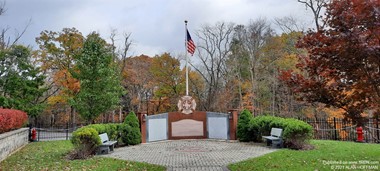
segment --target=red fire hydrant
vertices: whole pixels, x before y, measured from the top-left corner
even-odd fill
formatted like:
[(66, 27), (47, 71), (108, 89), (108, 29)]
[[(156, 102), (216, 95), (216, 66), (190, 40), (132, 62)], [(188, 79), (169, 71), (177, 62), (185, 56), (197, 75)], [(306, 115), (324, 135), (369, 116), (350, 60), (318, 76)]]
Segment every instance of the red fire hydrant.
[(361, 127), (357, 127), (356, 132), (357, 130), (357, 142), (364, 142), (363, 132), (363, 128), (360, 126)]
[(31, 137), (32, 141), (36, 141), (36, 139), (37, 133), (35, 128), (33, 128), (31, 132)]

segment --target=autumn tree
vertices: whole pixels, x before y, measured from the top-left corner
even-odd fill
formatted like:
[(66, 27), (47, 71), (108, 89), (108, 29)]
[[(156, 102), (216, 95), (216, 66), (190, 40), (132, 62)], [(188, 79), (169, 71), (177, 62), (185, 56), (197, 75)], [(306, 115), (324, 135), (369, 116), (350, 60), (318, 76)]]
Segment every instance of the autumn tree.
[(358, 0), (356, 1), (345, 0), (343, 1), (332, 1), (327, 8), (325, 22), (326, 27), (316, 32), (309, 31), (305, 37), (298, 43), (298, 47), (304, 48), (308, 51), (308, 55), (304, 56), (300, 56), (301, 60), (298, 65), (301, 70), (308, 74), (298, 74), (291, 71), (283, 72), (282, 77), (294, 91), (302, 94), (303, 100), (310, 102), (319, 102), (345, 110), (347, 117), (359, 122), (362, 116), (361, 113), (368, 109), (379, 112), (380, 96), (380, 37), (379, 11), (380, 5), (379, 1)]
[(0, 106), (3, 108), (10, 108), (22, 110), (26, 112), (27, 114), (33, 118), (35, 118), (44, 110), (45, 106), (45, 101), (42, 97), (46, 89), (44, 86), (44, 80), (45, 76), (38, 67), (34, 66), (33, 61), (31, 55), (31, 49), (28, 48), (21, 45), (13, 45), (12, 47), (5, 49), (0, 50)]
[(126, 64), (122, 71), (122, 86), (129, 92), (122, 96), (122, 104), (124, 108), (123, 110), (128, 112), (133, 111), (147, 111), (149, 107), (149, 101), (153, 93), (154, 86), (153, 81), (153, 77), (150, 71), (151, 65), (152, 67), (152, 62), (153, 58), (145, 55), (139, 55), (141, 56), (132, 57), (124, 59), (121, 65)]
[(157, 87), (154, 92), (154, 97), (158, 102), (155, 111), (160, 112), (175, 111), (177, 107), (177, 102), (181, 95), (184, 95), (185, 91), (185, 86), (184, 73), (181, 72), (179, 60), (174, 58), (168, 53), (164, 53), (163, 55), (153, 57), (152, 66), (150, 69), (152, 75), (152, 79)]
[[(195, 100), (196, 100), (197, 104), (197, 110), (204, 108), (202, 106), (202, 104), (197, 103), (202, 101), (200, 100), (205, 96), (204, 92), (205, 94), (206, 83), (202, 76), (199, 72), (195, 71), (190, 68), (189, 69), (189, 95), (190, 93)], [(185, 73), (186, 71), (184, 67), (182, 70), (182, 74), (184, 78), (185, 77)], [(201, 107), (199, 107), (200, 105)]]
[[(151, 57), (144, 55), (126, 58), (125, 67), (122, 73), (122, 82), (123, 86), (129, 93), (122, 95), (124, 111), (137, 111), (146, 112), (149, 114), (153, 114), (171, 111), (175, 111), (177, 106), (176, 105), (179, 99), (179, 97), (185, 94), (185, 68), (181, 69), (179, 60), (167, 53)], [(205, 83), (201, 75), (196, 71), (189, 69), (189, 80), (190, 94), (194, 95), (193, 98), (198, 99), (202, 99), (205, 88)]]
[(79, 89), (79, 81), (72, 76), (69, 70), (75, 66), (74, 60), (74, 56), (78, 55), (83, 45), (83, 40), (84, 38), (81, 33), (77, 29), (73, 28), (63, 28), (61, 32), (48, 31), (46, 30), (41, 32), (39, 37), (36, 38), (36, 41), (40, 48), (34, 53), (36, 60), (41, 66), (41, 68), (48, 76), (46, 80), (49, 89), (48, 94), (48, 103), (51, 105), (56, 105), (61, 108), (63, 106), (67, 106), (70, 112), (69, 112), (68, 116), (70, 116), (71, 123), (74, 125), (76, 121), (75, 109), (68, 102), (68, 100), (74, 97), (78, 93)]
[(94, 120), (102, 113), (118, 105), (120, 97), (122, 93), (122, 88), (120, 84), (120, 78), (117, 69), (117, 65), (113, 63), (112, 48), (95, 32), (88, 35), (83, 45), (83, 48), (78, 55), (74, 57), (76, 65), (70, 72), (74, 77), (80, 81), (80, 90), (76, 96), (71, 100), (71, 104), (77, 109), (79, 113), (87, 122), (94, 123)]
[(300, 74), (301, 71), (297, 70), (296, 65), (298, 61), (297, 55), (305, 53), (304, 51), (295, 47), (296, 42), (303, 34), (300, 32), (291, 32), (289, 33), (285, 33), (271, 37), (264, 46), (262, 50), (263, 59), (261, 60), (262, 66), (265, 66), (261, 70), (263, 76), (259, 81), (265, 88), (260, 90), (260, 93), (265, 94), (264, 98), (261, 98), (261, 103), (265, 104), (263, 109), (265, 113), (273, 115), (291, 117), (299, 116), (302, 114), (302, 110), (305, 106), (303, 103), (296, 101), (294, 92), (289, 88), (287, 87), (285, 83), (279, 80), (279, 71), (292, 69)]
[[(261, 81), (267, 77), (263, 72), (266, 66), (261, 62), (267, 58), (263, 54), (263, 48), (272, 36), (273, 32), (268, 22), (264, 19), (258, 19), (256, 20), (252, 20), (247, 26), (241, 25), (235, 27), (235, 30), (233, 42), (231, 45), (232, 49), (232, 53), (230, 56), (230, 60), (235, 61), (237, 65), (233, 67), (239, 69), (234, 71), (237, 78), (241, 81), (243, 81), (239, 89), (244, 96), (241, 96), (240, 99), (248, 100), (244, 106), (248, 107), (254, 114), (263, 113), (263, 102), (266, 101), (261, 99), (265, 96), (264, 95), (261, 90), (268, 87), (265, 85), (263, 85)], [(243, 92), (242, 88), (246, 89)]]

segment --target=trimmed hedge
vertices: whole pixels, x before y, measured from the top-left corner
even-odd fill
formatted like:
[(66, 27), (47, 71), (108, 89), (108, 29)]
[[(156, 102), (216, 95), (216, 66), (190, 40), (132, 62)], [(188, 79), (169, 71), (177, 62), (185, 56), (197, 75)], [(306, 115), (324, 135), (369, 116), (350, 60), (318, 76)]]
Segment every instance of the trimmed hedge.
[(121, 144), (128, 145), (135, 145), (141, 143), (141, 134), (138, 120), (136, 115), (132, 111), (125, 119), (124, 123), (120, 124), (109, 123), (107, 124), (93, 124), (85, 126), (73, 132), (71, 141), (75, 148), (75, 152), (73, 153), (71, 158), (78, 159), (82, 159), (94, 154), (95, 154), (97, 146), (101, 145), (99, 134), (106, 133), (110, 140), (117, 140), (119, 145)]
[(2, 133), (17, 129), (22, 127), (26, 125), (28, 120), (28, 117), (26, 113), (22, 111), (18, 110), (10, 109), (0, 109), (0, 133)]
[(107, 133), (108, 136), (110, 140), (118, 140), (118, 138), (120, 138), (119, 128), (123, 126), (122, 124), (109, 123), (107, 124), (92, 124), (85, 127), (87, 127), (95, 129), (98, 133), (99, 134)]
[[(116, 124), (110, 123), (108, 124), (94, 124), (85, 126), (74, 131), (72, 135), (71, 141), (74, 146), (75, 150), (72, 154), (70, 158), (75, 159), (84, 159), (90, 156), (95, 154), (98, 146), (101, 145), (101, 141), (99, 135), (106, 132), (110, 140), (116, 140), (120, 139), (120, 135), (119, 130), (122, 127), (126, 125), (124, 124)], [(123, 143), (119, 141), (118, 141), (118, 143)]]
[(264, 136), (269, 135), (272, 127), (280, 128), (284, 129), (285, 126), (284, 121), (286, 119), (277, 117), (269, 116), (259, 116), (252, 119), (249, 124), (249, 128), (250, 132), (253, 132), (253, 134), (251, 134), (252, 138), (253, 141), (260, 142), (262, 141), (262, 136)]
[(262, 141), (262, 136), (270, 135), (271, 128), (276, 127), (274, 128), (279, 128), (283, 129), (283, 137), (285, 144), (288, 148), (297, 149), (301, 149), (308, 144), (308, 140), (312, 139), (312, 126), (302, 121), (296, 119), (290, 118), (283, 118), (271, 116), (259, 116), (252, 119), (249, 124), (249, 131), (254, 133), (251, 134), (253, 141), (260, 142)]

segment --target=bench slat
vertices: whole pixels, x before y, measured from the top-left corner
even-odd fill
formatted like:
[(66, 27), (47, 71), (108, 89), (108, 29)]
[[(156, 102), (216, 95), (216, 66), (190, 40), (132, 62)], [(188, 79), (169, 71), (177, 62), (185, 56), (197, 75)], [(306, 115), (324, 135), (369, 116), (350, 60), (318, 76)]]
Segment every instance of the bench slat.
[(280, 138), (279, 137), (267, 136), (263, 136), (263, 138), (273, 140), (280, 140)]
[(116, 141), (109, 141), (102, 143), (102, 146), (110, 146), (115, 144), (116, 143), (118, 142)]
[(104, 134), (100, 134), (99, 136), (101, 140), (102, 143), (109, 141), (109, 139), (107, 133), (102, 133)]
[(282, 131), (282, 129), (276, 128), (272, 128), (271, 130), (271, 134), (270, 132), (271, 136), (280, 137), (281, 137)]
[(102, 143), (99, 147), (97, 154), (105, 154), (103, 153), (107, 154), (114, 151), (114, 145), (118, 142), (116, 141), (109, 141), (109, 139), (107, 133), (104, 133), (99, 135), (100, 138)]
[(263, 136), (261, 137), (267, 140), (267, 145), (269, 146), (271, 142), (272, 144), (272, 146), (275, 147), (278, 145), (281, 147), (283, 146), (282, 136), (282, 132), (283, 130), (279, 128), (272, 128), (271, 131), (270, 136)]

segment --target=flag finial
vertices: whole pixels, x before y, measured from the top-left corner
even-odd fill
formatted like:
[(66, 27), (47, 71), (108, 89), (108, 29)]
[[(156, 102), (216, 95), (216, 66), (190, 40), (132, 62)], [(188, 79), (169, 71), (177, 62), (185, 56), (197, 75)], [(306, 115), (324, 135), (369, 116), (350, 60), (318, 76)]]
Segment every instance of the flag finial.
[(184, 20), (185, 24), (187, 24), (189, 22), (186, 20)]

